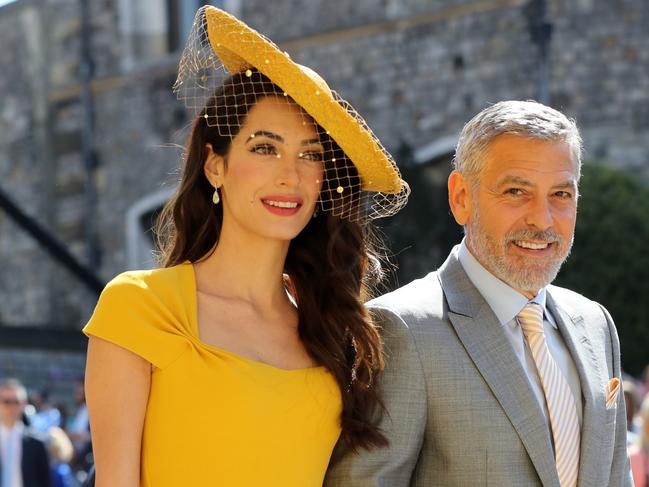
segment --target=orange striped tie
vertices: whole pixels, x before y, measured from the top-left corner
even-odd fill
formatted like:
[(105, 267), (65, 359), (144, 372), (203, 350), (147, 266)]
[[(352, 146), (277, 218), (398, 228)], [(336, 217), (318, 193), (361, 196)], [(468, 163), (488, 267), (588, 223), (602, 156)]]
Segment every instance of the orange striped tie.
[(555, 461), (561, 487), (576, 487), (578, 474), (580, 446), (580, 429), (577, 412), (573, 395), (568, 383), (549, 351), (545, 337), (543, 325), (543, 308), (535, 303), (530, 303), (519, 313), (518, 319), (533, 356), (545, 395), (547, 407), (549, 414), (555, 448)]

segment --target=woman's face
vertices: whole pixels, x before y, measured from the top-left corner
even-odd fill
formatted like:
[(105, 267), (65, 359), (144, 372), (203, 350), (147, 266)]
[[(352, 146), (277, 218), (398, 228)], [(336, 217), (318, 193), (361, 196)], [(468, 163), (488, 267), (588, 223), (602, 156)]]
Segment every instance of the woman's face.
[(218, 186), (223, 208), (223, 232), (232, 230), (272, 239), (291, 240), (306, 226), (313, 214), (320, 190), (324, 165), (324, 149), (321, 143), (313, 120), (291, 101), (273, 96), (264, 98), (251, 108), (237, 136), (233, 138), (229, 152), (225, 158), (212, 153), (208, 156), (205, 166), (205, 173), (213, 186)]

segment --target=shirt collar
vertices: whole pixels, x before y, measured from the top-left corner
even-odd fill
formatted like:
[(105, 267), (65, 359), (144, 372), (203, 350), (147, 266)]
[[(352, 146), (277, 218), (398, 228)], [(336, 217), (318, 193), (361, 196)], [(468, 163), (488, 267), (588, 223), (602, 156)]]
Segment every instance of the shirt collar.
[(457, 251), (457, 257), (470, 280), (484, 298), (502, 325), (509, 324), (513, 326), (517, 324), (515, 319), (519, 312), (526, 306), (530, 300), (542, 306), (545, 318), (550, 322), (553, 327), (557, 327), (546, 307), (546, 288), (542, 288), (537, 295), (531, 300), (495, 276), (481, 265), (471, 253), (466, 244), (466, 240), (464, 237)]
[(17, 421), (11, 429), (7, 428), (4, 424), (0, 424), (0, 434), (3, 439), (7, 438), (14, 432), (22, 436), (22, 433), (24, 429), (24, 425), (21, 421)]

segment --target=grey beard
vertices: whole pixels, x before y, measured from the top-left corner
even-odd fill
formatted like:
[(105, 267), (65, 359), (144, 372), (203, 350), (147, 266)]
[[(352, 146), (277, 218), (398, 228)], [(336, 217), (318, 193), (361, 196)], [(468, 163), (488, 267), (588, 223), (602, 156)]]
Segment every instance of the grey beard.
[[(482, 231), (479, 213), (476, 209), (468, 229), (473, 252), (482, 265), (495, 276), (517, 290), (536, 292), (551, 283), (557, 276), (562, 264), (567, 258), (571, 250), (574, 237), (567, 244), (563, 237), (553, 230), (540, 231), (524, 230), (513, 232), (507, 235), (503, 242), (496, 242)], [(534, 265), (519, 259), (519, 263), (512, 259), (507, 259), (506, 254), (509, 244), (516, 240), (540, 240), (554, 242), (560, 251)]]

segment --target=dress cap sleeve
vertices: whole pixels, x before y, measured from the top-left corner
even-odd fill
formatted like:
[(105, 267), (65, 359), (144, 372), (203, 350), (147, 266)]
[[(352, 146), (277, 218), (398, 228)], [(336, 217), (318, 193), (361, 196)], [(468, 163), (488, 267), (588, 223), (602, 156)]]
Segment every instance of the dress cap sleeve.
[(188, 327), (186, 322), (187, 315), (183, 300), (179, 293), (179, 282), (168, 279), (156, 279), (155, 273), (161, 271), (134, 271), (121, 274), (108, 283), (101, 295), (90, 320), (82, 330), (86, 335), (101, 338), (137, 354), (157, 367), (162, 369), (171, 363), (185, 351), (189, 344), (185, 334)]

